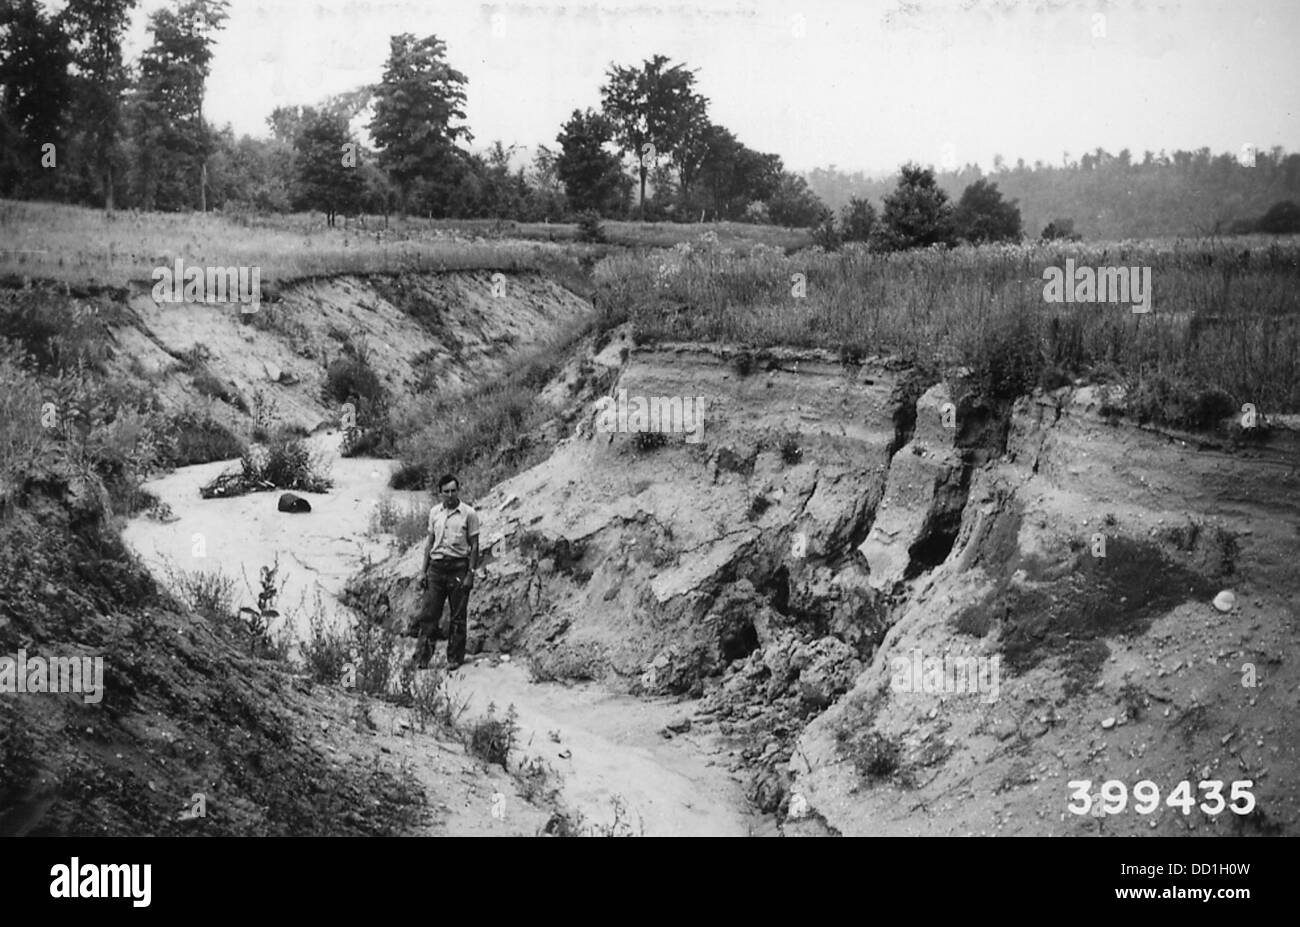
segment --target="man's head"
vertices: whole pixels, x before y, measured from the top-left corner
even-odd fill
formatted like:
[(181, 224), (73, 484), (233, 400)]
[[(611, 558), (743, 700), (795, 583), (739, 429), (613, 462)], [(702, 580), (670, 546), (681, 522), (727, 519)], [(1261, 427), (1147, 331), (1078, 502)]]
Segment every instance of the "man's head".
[(450, 474), (446, 474), (439, 481), (438, 486), (440, 498), (447, 509), (453, 509), (460, 505), (458, 479)]

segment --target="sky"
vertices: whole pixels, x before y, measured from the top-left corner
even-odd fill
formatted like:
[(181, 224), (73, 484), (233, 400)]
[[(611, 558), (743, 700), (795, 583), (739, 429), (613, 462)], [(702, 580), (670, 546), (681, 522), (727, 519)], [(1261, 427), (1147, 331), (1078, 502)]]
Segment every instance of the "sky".
[[(205, 110), (210, 122), (232, 125), (237, 134), (267, 135), (265, 119), (276, 105), (308, 104), (381, 78), (390, 34), (436, 35), (447, 43), (449, 63), (468, 77), (466, 119), (478, 150), (499, 139), (508, 144), (555, 146), (555, 136), (574, 108), (595, 107), (610, 64), (635, 65), (657, 53), (696, 70), (697, 90), (710, 99), (710, 115), (753, 149), (780, 154), (792, 171), (830, 165), (884, 175), (908, 159), (942, 167), (973, 162), (989, 169), (994, 155), (1051, 163), (1101, 147), (1116, 153), (1200, 148), (1237, 153), (1244, 145), (1300, 151), (1300, 4), (1294, 0), (856, 0), (501, 0), (231, 0), (229, 18), (215, 48)], [(146, 14), (169, 0), (142, 0), (133, 17), (126, 53), (132, 59), (147, 45)]]

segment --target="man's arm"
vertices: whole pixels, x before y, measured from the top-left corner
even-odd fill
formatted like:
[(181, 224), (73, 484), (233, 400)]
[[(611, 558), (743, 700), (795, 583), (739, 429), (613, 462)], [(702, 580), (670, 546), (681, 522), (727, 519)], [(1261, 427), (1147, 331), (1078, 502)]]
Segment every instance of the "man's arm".
[(427, 583), (427, 572), (430, 555), (434, 539), (434, 535), (432, 529), (432, 510), (430, 516), (430, 524), (424, 548), (420, 566), (420, 585), (422, 589)]
[(477, 568), (479, 560), (479, 538), (478, 534), (469, 535), (469, 562), (468, 569), (462, 584), (467, 589), (472, 588), (474, 582), (475, 572)]

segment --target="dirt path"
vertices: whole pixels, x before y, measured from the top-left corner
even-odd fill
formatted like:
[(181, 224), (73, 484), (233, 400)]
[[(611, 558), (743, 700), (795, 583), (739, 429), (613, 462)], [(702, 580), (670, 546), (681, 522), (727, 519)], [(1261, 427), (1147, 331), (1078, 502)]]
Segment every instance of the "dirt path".
[[(518, 712), (520, 760), (538, 756), (557, 773), (561, 802), (591, 825), (613, 825), (615, 796), (620, 797), (631, 832), (653, 835), (743, 835), (774, 833), (773, 823), (748, 809), (739, 775), (727, 771), (730, 758), (717, 734), (693, 731), (667, 739), (659, 733), (669, 722), (689, 715), (690, 705), (613, 694), (596, 685), (533, 684), (522, 665), (482, 656), (453, 675), (449, 688), (470, 702), (466, 719), (480, 717), (492, 701), (502, 715), (512, 703)], [(227, 461), (184, 468), (146, 485), (175, 515), (167, 521), (133, 518), (122, 534), (164, 585), (169, 581), (165, 568), (187, 572), (221, 573), (236, 580), (235, 605), (255, 603), (259, 568), (279, 558), (284, 587), (279, 604), (299, 638), (307, 631), (307, 616), (318, 592), (328, 615), (346, 611), (336, 597), (367, 555), (378, 560), (388, 552), (386, 541), (367, 536), (373, 504), (382, 496), (393, 496), (400, 509), (425, 494), (395, 492), (384, 488), (391, 461), (338, 458), (338, 434), (329, 432), (307, 440), (330, 461), (334, 487), (328, 494), (304, 494), (314, 511), (295, 516), (277, 511), (278, 491), (226, 499), (202, 500), (198, 488), (235, 464)], [(389, 752), (402, 753), (419, 743), (418, 774), (430, 788), (437, 823), (429, 832), (455, 835), (534, 833), (546, 817), (500, 783), (504, 774), (476, 772), (459, 746), (440, 745), (434, 738), (394, 732), (388, 723)], [(494, 795), (506, 795), (499, 817), (490, 813)]]
[(580, 812), (588, 824), (614, 825), (616, 796), (621, 799), (631, 831), (649, 836), (742, 836), (774, 833), (774, 824), (749, 810), (738, 775), (727, 772), (728, 753), (717, 734), (692, 731), (666, 739), (660, 732), (670, 722), (690, 715), (690, 703), (674, 704), (664, 699), (646, 700), (611, 693), (596, 684), (531, 683), (523, 666), (489, 657), (469, 663), (453, 676), (448, 685), (453, 694), (468, 698), (472, 718), (484, 714), (490, 701), (495, 704), (500, 718), (512, 703), (518, 714), (520, 760), (538, 756), (563, 779), (562, 797), (568, 808)]

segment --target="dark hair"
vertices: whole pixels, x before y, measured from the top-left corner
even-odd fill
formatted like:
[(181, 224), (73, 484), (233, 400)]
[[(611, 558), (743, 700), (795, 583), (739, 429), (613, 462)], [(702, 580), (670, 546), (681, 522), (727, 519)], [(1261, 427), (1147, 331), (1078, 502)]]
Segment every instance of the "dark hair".
[(439, 489), (442, 489), (446, 484), (454, 482), (459, 490), (459, 481), (457, 477), (451, 474), (444, 474), (439, 480), (437, 485)]

